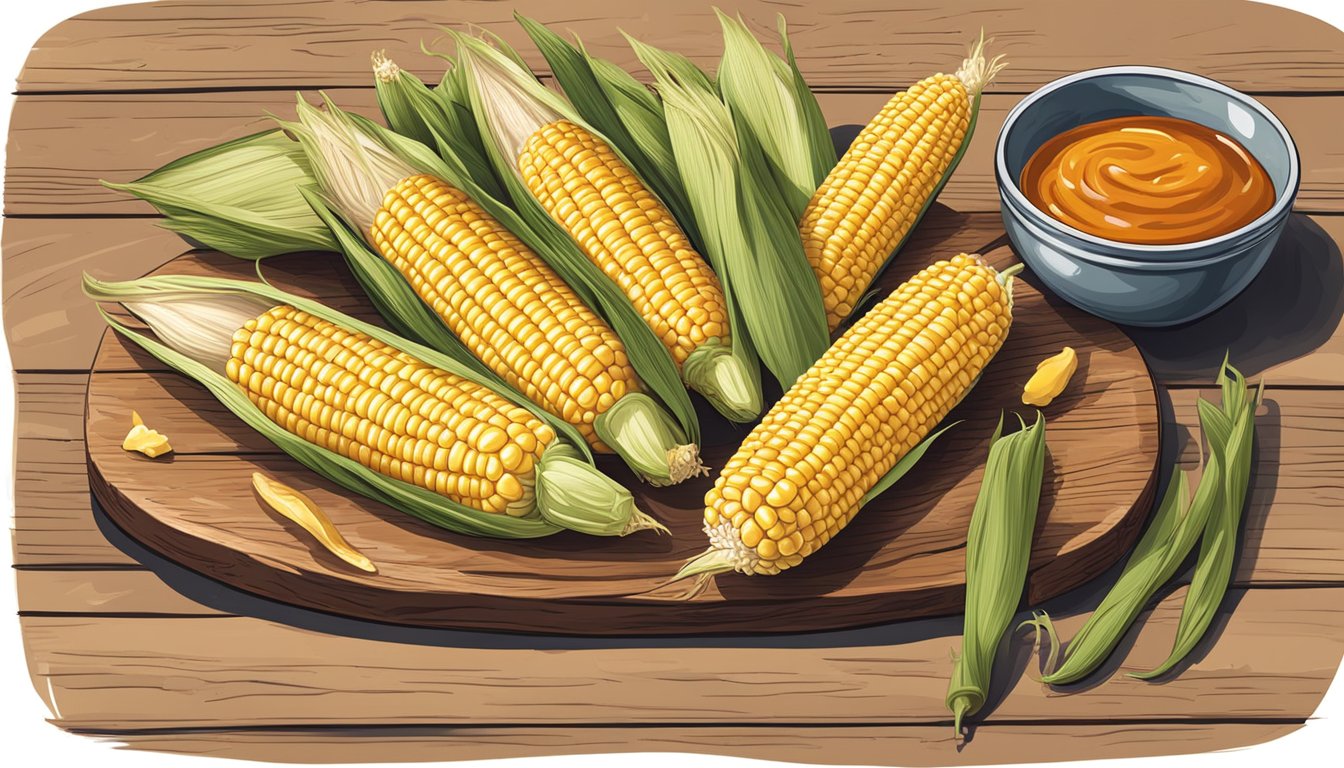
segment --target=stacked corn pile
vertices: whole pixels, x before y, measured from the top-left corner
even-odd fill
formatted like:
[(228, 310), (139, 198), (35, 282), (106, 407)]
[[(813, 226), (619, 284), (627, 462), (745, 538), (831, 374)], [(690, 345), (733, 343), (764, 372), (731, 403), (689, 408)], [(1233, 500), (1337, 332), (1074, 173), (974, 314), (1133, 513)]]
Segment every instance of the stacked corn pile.
[[(221, 316), (200, 285), (171, 286), (192, 300), (165, 300), (166, 285), (88, 285), (95, 298), (126, 303), (151, 326), (159, 340), (122, 328), (230, 399), (245, 418), (321, 451), (320, 472), (377, 474), (373, 496), (402, 501), (476, 534), (517, 535), (479, 521), (512, 517), (544, 532), (561, 527), (616, 534), (657, 525), (633, 510), (591, 465), (592, 453), (615, 452), (646, 482), (671, 485), (708, 472), (698, 458), (700, 426), (691, 391), (730, 421), (756, 425), (707, 491), (704, 525), (711, 547), (680, 574), (775, 573), (799, 565), (906, 470), (1001, 345), (1012, 320), (1012, 270), (999, 273), (966, 254), (928, 267), (845, 329), (959, 161), (974, 127), (980, 93), (1003, 64), (985, 58), (983, 38), (953, 75), (933, 75), (892, 99), (839, 158), (781, 20), (776, 54), (738, 19), (719, 13), (725, 49), (714, 76), (679, 54), (629, 39), (657, 88), (531, 19), (519, 18), (565, 94), (541, 86), (520, 55), (501, 40), (456, 33), (442, 79), (432, 88), (378, 51), (371, 62), (385, 127), (326, 102), (320, 109), (302, 101), (282, 128), (193, 155), (122, 188), (156, 203), (176, 229), (242, 258), (313, 248), (338, 251), (398, 337), (249, 286), (220, 289), (246, 307), (228, 316), (238, 336), (204, 343), (173, 328), (211, 335), (186, 310)], [(767, 410), (762, 371), (776, 378), (785, 395)], [(564, 503), (586, 495), (601, 502), (602, 514)]]

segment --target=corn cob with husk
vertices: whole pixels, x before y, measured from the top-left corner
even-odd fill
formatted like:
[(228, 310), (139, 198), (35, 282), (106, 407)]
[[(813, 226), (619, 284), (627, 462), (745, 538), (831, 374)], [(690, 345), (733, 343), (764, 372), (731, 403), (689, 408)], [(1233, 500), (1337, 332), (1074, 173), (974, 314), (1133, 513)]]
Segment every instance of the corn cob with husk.
[[(330, 105), (320, 111), (299, 100), (297, 122), (283, 124), (305, 149), (323, 194), (314, 207), (334, 209), (361, 237), (361, 242), (341, 232), (340, 222), (332, 222), (348, 259), (365, 280), (378, 285), (369, 294), (387, 315), (404, 314), (406, 302), (423, 304), (453, 336), (434, 345), (451, 354), (464, 351), (514, 389), (573, 426), (597, 452), (618, 452), (642, 477), (659, 484), (676, 483), (703, 471), (697, 449), (674, 419), (649, 395), (623, 340), (550, 265), (484, 207), (503, 208), (475, 188), (477, 199), (393, 149), (392, 137)], [(432, 156), (422, 145), (395, 137), (420, 151), (420, 160), (448, 175), (452, 169), (428, 163)], [(399, 303), (388, 295), (409, 288), (414, 296)], [(394, 277), (379, 274), (390, 267)]]
[(900, 286), (845, 333), (781, 399), (745, 439), (706, 495), (704, 529), (710, 541), (710, 549), (687, 564), (675, 578), (700, 575), (702, 582), (716, 573), (775, 574), (799, 564), (838, 533), (860, 509), (910, 467), (906, 460), (968, 391), (1004, 342), (1012, 320), (1012, 278), (1020, 266), (997, 273), (977, 256), (962, 255), (931, 265)]
[(974, 130), (982, 91), (1005, 65), (1000, 55), (986, 61), (984, 33), (954, 75), (936, 74), (893, 96), (878, 114), (866, 125), (808, 203), (799, 225), (807, 257), (820, 283), (830, 329), (835, 330), (859, 305), (873, 281), (904, 242), (956, 167)]
[(725, 417), (744, 422), (757, 416), (762, 404), (758, 381), (733, 351), (727, 304), (719, 278), (693, 246), (672, 214), (612, 146), (561, 98), (538, 83), (533, 76), (505, 54), (475, 38), (457, 34), (460, 63), (468, 75), (472, 104), (486, 147), (524, 217), (547, 219), (570, 236), (585, 256), (621, 290), (673, 358), (686, 385), (702, 393)]
[(628, 38), (639, 59), (652, 73), (663, 104), (669, 137), (709, 259), (723, 281), (737, 340), (751, 348), (785, 388), (805, 372), (828, 347), (829, 341), (819, 289), (802, 249), (794, 217), (778, 193), (768, 159), (753, 133), (733, 113), (698, 67), (683, 56)]
[(630, 492), (600, 473), (585, 457), (577, 431), (484, 376), (446, 356), (308, 300), (262, 284), (214, 278), (152, 277), (124, 283), (107, 283), (85, 276), (84, 292), (98, 302), (119, 302), (148, 325), (153, 338), (104, 315), (114, 329), (175, 369), (205, 385), (224, 405), (299, 461), (345, 487), (460, 533), (510, 538), (537, 537), (568, 528), (595, 535), (620, 535), (661, 525), (635, 509)]
[(577, 37), (571, 43), (541, 23), (516, 13), (515, 18), (528, 34), (549, 65), (553, 76), (578, 114), (605, 137), (630, 163), (659, 199), (665, 203), (694, 246), (704, 248), (675, 158), (663, 109), (658, 97), (632, 75), (612, 62), (589, 54)]

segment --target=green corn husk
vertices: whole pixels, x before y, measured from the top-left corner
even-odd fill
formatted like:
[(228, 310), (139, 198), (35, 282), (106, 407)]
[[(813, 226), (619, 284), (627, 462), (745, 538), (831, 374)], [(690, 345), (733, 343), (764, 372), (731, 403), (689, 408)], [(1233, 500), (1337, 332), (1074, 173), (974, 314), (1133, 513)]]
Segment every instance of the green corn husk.
[(1192, 650), (1211, 623), (1230, 581), (1237, 533), (1249, 485), (1255, 414), (1263, 389), (1248, 399), (1245, 378), (1224, 360), (1217, 382), (1223, 390), (1221, 409), (1202, 398), (1197, 403), (1202, 430), (1211, 448), (1193, 498), (1189, 498), (1189, 472), (1176, 473), (1155, 515), (1114, 586), (1066, 648), (1062, 666), (1042, 678), (1044, 682), (1057, 685), (1076, 682), (1094, 671), (1108, 657), (1157, 590), (1171, 579), (1199, 540), (1201, 545), (1192, 582), (1185, 598), (1172, 654), (1152, 671), (1130, 674), (1138, 679), (1150, 679), (1167, 673)]
[(553, 74), (579, 115), (605, 135), (614, 147), (630, 160), (635, 171), (649, 183), (650, 188), (669, 208), (696, 248), (702, 250), (703, 246), (675, 161), (662, 108), (657, 98), (631, 75), (610, 61), (591, 56), (580, 45), (571, 44), (540, 23), (515, 12), (515, 18), (524, 28), (550, 65)]
[(662, 99), (675, 155), (705, 243), (705, 253), (718, 274), (733, 308), (734, 339), (748, 339), (761, 360), (786, 390), (830, 347), (820, 288), (807, 261), (795, 223), (772, 190), (765, 158), (749, 132), (741, 129), (727, 107), (684, 58), (629, 39), (637, 55), (655, 77)]
[[(607, 141), (603, 133), (590, 125), (560, 96), (541, 85), (524, 69), (518, 67), (507, 55), (475, 38), (455, 33), (462, 65), (468, 70), (472, 110), (497, 173), (504, 178), (520, 215), (530, 228), (546, 239), (550, 248), (568, 264), (561, 274), (572, 274), (597, 296), (602, 309), (627, 345), (633, 363), (636, 350), (650, 358), (660, 351), (656, 381), (639, 371), (645, 382), (661, 396), (686, 433), (697, 439), (699, 427), (681, 382), (698, 391), (727, 418), (742, 421), (759, 414), (762, 400), (752, 372), (744, 367), (745, 350), (737, 343), (732, 351), (715, 344), (705, 344), (691, 354), (703, 362), (684, 365), (679, 375), (668, 350), (644, 322), (623, 290), (586, 256), (564, 228), (554, 221), (523, 183), (516, 159), (507, 157), (500, 137), (506, 134), (511, 142), (527, 121), (545, 120), (539, 126), (527, 128), (527, 135), (557, 116), (584, 127), (600, 140)], [(488, 103), (482, 90), (485, 83), (508, 94), (491, 93)], [(673, 402), (663, 388), (678, 390), (685, 402)], [(496, 113), (502, 99), (507, 99), (508, 120)], [(614, 145), (613, 150), (626, 166), (631, 162)]]
[[(1206, 492), (1192, 500), (1188, 496), (1189, 474), (1179, 471), (1173, 477), (1152, 521), (1132, 553), (1117, 581), (1084, 625), (1065, 648), (1063, 664), (1042, 677), (1044, 684), (1059, 685), (1073, 683), (1093, 672), (1110, 654), (1151, 597), (1164, 582), (1168, 580), (1193, 545), (1213, 498)], [(1216, 471), (1211, 463), (1205, 472)]]
[(1247, 384), (1243, 375), (1224, 361), (1217, 380), (1222, 392), (1221, 409), (1202, 399), (1198, 401), (1201, 421), (1207, 434), (1211, 452), (1217, 452), (1223, 469), (1221, 499), (1209, 516), (1203, 531), (1193, 579), (1185, 597), (1172, 652), (1162, 664), (1150, 671), (1129, 674), (1136, 679), (1152, 679), (1167, 673), (1189, 653), (1203, 636), (1215, 616), (1230, 583), (1236, 551), (1236, 540), (1249, 486), (1256, 409), (1263, 395), (1263, 381), (1252, 397), (1247, 398)]
[[(446, 529), (462, 534), (506, 538), (534, 538), (569, 529), (595, 535), (620, 535), (660, 525), (635, 508), (631, 494), (595, 469), (576, 429), (448, 356), (312, 301), (263, 284), (218, 278), (161, 276), (120, 283), (101, 282), (85, 274), (83, 286), (86, 295), (98, 302), (119, 302), (148, 322), (164, 341), (140, 333), (102, 313), (112, 328), (179, 372), (205, 386), (228, 409), (296, 460), (341, 486)], [(351, 459), (301, 439), (270, 420), (222, 370), (233, 331), (220, 317), (249, 318), (284, 303), (345, 328), (371, 337), (428, 364), (487, 387), (517, 405), (527, 409), (556, 430), (557, 438), (544, 454), (537, 470), (537, 484), (547, 486), (545, 502), (538, 496), (537, 509), (522, 517), (482, 512), (415, 485), (376, 472)], [(247, 305), (243, 310), (210, 311), (211, 301)], [(149, 310), (178, 302), (176, 313), (166, 316)], [(202, 324), (195, 341), (189, 326), (193, 321)], [(559, 470), (547, 473), (546, 462), (561, 463)]]
[(130, 183), (100, 182), (108, 188), (133, 194), (154, 206), (165, 216), (164, 227), (211, 248), (240, 258), (255, 259), (299, 251), (336, 251), (336, 243), (296, 190), (299, 185), (312, 182), (312, 172), (299, 146), (275, 129), (242, 137), (180, 158)]
[[(341, 178), (342, 162), (361, 167), (395, 166), (372, 174), (392, 179), (415, 173), (428, 173), (463, 191), (548, 263), (590, 307), (605, 315), (624, 343), (633, 368), (659, 399), (628, 392), (622, 418), (611, 417), (611, 408), (593, 425), (604, 443), (617, 452), (637, 474), (654, 484), (673, 484), (701, 471), (694, 431), (688, 443), (686, 424), (699, 428), (689, 398), (677, 378), (671, 358), (629, 303), (599, 271), (600, 280), (593, 279), (588, 259), (562, 250), (573, 245), (566, 235), (535, 230), (509, 207), (490, 196), (476, 184), (448, 142), (435, 133), (440, 153), (327, 102), (324, 113), (298, 100), (299, 122), (284, 124), (313, 158), (318, 189), (306, 194), (315, 211), (329, 224), (349, 265), (377, 307), (393, 325), (505, 387), (455, 336), (432, 309), (424, 305), (399, 272), (373, 251), (359, 233), (368, 231), (369, 222), (356, 219), (370, 216), (384, 193)], [(649, 442), (640, 418), (669, 425), (657, 434), (659, 442)]]
[(380, 110), (391, 129), (430, 147), (436, 147), (435, 135), (442, 136), (449, 143), (468, 174), (486, 193), (497, 199), (506, 199), (503, 188), (486, 157), (472, 118), (464, 104), (453, 99), (452, 95), (438, 96), (413, 74), (400, 68), (382, 51), (372, 54), (371, 61), (375, 78), (375, 89)]
[(945, 703), (954, 716), (954, 728), (960, 736), (963, 718), (978, 711), (986, 700), (996, 649), (1020, 603), (1026, 578), (1042, 482), (1046, 449), (1044, 419), (1038, 410), (1036, 423), (1010, 435), (1001, 436), (1002, 418), (992, 440), (988, 460), (968, 532), (966, 560), (966, 603), (963, 650), (955, 665)]
[(739, 18), (735, 19), (716, 9), (724, 37), (724, 52), (718, 73), (718, 79), (724, 100), (731, 108), (735, 119), (744, 125), (762, 147), (773, 178), (795, 224), (800, 220), (813, 194), (836, 164), (837, 156), (819, 106), (797, 69), (783, 16), (779, 16), (779, 31), (788, 60), (767, 51)]

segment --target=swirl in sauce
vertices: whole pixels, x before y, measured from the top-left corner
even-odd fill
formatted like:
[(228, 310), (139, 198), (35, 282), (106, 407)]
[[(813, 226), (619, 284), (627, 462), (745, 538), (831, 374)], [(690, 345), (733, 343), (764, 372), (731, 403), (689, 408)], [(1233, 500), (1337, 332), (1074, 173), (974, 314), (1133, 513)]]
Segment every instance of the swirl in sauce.
[(1275, 198), (1274, 187), (1263, 167), (1236, 141), (1203, 125), (1171, 117), (1129, 116), (1080, 125), (1049, 140), (1033, 154), (1022, 173), (1022, 189), (1031, 202), (1057, 220), (1089, 234), (1111, 240), (1136, 244), (1175, 244), (1195, 242), (1225, 234), (1246, 225), (1271, 208)]

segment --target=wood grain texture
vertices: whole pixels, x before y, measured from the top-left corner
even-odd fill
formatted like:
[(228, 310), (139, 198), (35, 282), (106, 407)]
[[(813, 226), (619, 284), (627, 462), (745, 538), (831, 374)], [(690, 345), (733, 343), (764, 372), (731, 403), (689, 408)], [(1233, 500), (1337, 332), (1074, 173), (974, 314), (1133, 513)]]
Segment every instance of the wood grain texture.
[[(195, 411), (175, 407), (176, 397), (144, 380), (93, 371), (86, 435), (93, 491), (112, 519), (139, 541), (174, 561), (260, 595), (337, 614), (410, 625), (594, 634), (673, 634), (810, 631), (954, 612), (963, 604), (965, 533), (979, 488), (980, 472), (1001, 408), (1020, 403), (1021, 388), (1039, 361), (1068, 345), (1078, 350), (1083, 360), (1068, 392), (1048, 408), (1050, 457), (1028, 590), (1034, 601), (1061, 594), (1109, 568), (1134, 540), (1155, 488), (1160, 418), (1153, 386), (1138, 352), (1114, 326), (1046, 299), (1027, 284), (1017, 285), (1012, 332), (971, 395), (948, 418), (961, 424), (933, 447), (919, 471), (867, 506), (846, 531), (796, 570), (766, 579), (731, 574), (718, 577), (711, 588), (688, 600), (690, 582), (649, 594), (707, 545), (701, 529), (708, 477), (663, 490), (639, 482), (615, 459), (599, 463), (606, 473), (632, 489), (637, 504), (672, 529), (670, 538), (648, 533), (616, 539), (596, 539), (568, 533), (522, 542), (492, 541), (447, 533), (327, 483), (288, 457), (251, 455), (259, 447), (254, 437), (235, 455), (211, 432), (235, 421), (217, 406)], [(353, 569), (307, 539), (282, 517), (261, 512), (249, 489), (254, 470), (308, 492), (354, 546), (378, 564), (376, 575)], [(172, 459), (151, 460), (120, 448), (129, 424), (129, 402), (175, 443)], [(349, 302), (353, 286), (339, 285), (329, 270), (268, 271), (276, 287), (298, 287), (338, 306)], [(743, 430), (716, 419), (703, 421), (702, 459), (711, 467), (721, 466), (735, 450)], [(888, 291), (924, 265), (902, 253), (878, 282)], [(209, 258), (168, 272), (234, 270), (246, 276), (250, 263)]]
[[(751, 640), (679, 641), (675, 648), (596, 643), (598, 647), (509, 644), (509, 648), (439, 644), (429, 632), (420, 643), (374, 640), (303, 629), (253, 618), (23, 617), (29, 666), (38, 690), (67, 729), (107, 729), (343, 725), (727, 724), (951, 724), (943, 703), (961, 622), (949, 619), (906, 623), (860, 632), (788, 638), (780, 645), (762, 645)], [(1026, 673), (1033, 666), (1030, 634), (1016, 635), (1005, 652), (982, 722), (1070, 723), (1138, 719), (1151, 723), (1226, 718), (1302, 721), (1314, 712), (1344, 653), (1344, 589), (1233, 590), (1230, 612), (1177, 678), (1154, 685), (1121, 674), (1154, 666), (1169, 653), (1179, 617), (1183, 587), (1140, 619), (1140, 630), (1082, 691), (1046, 691)], [(1066, 638), (1076, 633), (1086, 615), (1057, 610), (1057, 625)]]
[[(521, 49), (529, 64), (544, 72), (543, 61), (511, 18), (514, 10), (579, 34), (591, 52), (631, 67), (635, 60), (617, 29), (712, 66), (722, 48), (717, 25), (706, 4), (570, 2), (558, 6), (544, 0), (501, 2), (335, 2), (250, 0), (211, 4), (178, 0), (90, 11), (56, 26), (37, 42), (19, 78), (19, 92), (367, 85), (369, 51), (386, 47), (409, 68), (426, 77), (438, 70), (433, 59), (414, 54), (422, 41), (443, 49), (438, 26), (483, 25)], [(937, 71), (953, 71), (982, 25), (1013, 64), (997, 81), (998, 91), (1026, 92), (1081, 67), (1139, 62), (1194, 71), (1246, 90), (1344, 91), (1344, 35), (1314, 18), (1268, 6), (1207, 0), (1175, 4), (1161, 0), (1134, 0), (1119, 7), (1101, 0), (1054, 0), (1007, 6), (987, 0), (915, 5), (866, 0), (845, 3), (845, 8), (753, 0), (727, 0), (716, 5), (742, 14), (758, 34), (773, 35), (776, 13), (786, 13), (805, 77), (819, 88), (864, 86), (893, 91)]]
[[(409, 727), (306, 730), (219, 730), (203, 733), (124, 734), (95, 737), (111, 745), (178, 755), (301, 763), (354, 763), (387, 761), (389, 754), (405, 762), (455, 761), (622, 752), (702, 753), (795, 763), (927, 766), (1049, 762), (1199, 753), (1265, 743), (1300, 729), (1295, 724), (1114, 724), (1099, 728), (1044, 724), (978, 726), (968, 746), (956, 749), (947, 726), (867, 726), (836, 728), (823, 726), (761, 727), (628, 727), (568, 728), (564, 727), (440, 728)], [(1328, 724), (1314, 722), (1307, 729), (1328, 728)]]
[[(152, 207), (130, 196), (101, 186), (97, 180), (129, 181), (186, 154), (273, 126), (267, 112), (291, 118), (295, 97), (292, 91), (271, 92), (49, 96), (22, 96), (17, 100), (10, 131), (10, 155), (5, 184), (5, 212), (12, 215), (73, 214), (151, 214)], [(1289, 128), (1302, 156), (1317, 159), (1303, 166), (1296, 208), (1303, 212), (1344, 212), (1344, 138), (1330, 116), (1344, 112), (1344, 97), (1265, 96), (1262, 100)], [(991, 93), (985, 95), (976, 129), (964, 159), (938, 199), (954, 210), (998, 212), (999, 200), (993, 172), (993, 150), (1002, 122), (1021, 96)], [(820, 93), (819, 100), (830, 126), (865, 125), (887, 101), (891, 93)], [(329, 93), (340, 106), (379, 119), (372, 89), (349, 89)], [(304, 92), (309, 101), (316, 101), (314, 92)]]
[[(84, 484), (81, 394), (101, 327), (77, 295), (77, 273), (86, 266), (109, 278), (139, 275), (184, 252), (181, 242), (144, 221), (10, 219), (5, 223), (3, 285), (6, 332), (19, 374), (15, 555), (23, 567), (80, 569), (20, 572), (24, 610), (203, 614), (187, 619), (25, 618), (33, 681), (45, 697), (47, 676), (64, 684), (51, 690), (86, 723), (116, 723), (123, 705), (168, 729), (195, 708), (208, 732), (120, 735), (133, 748), (267, 760), (456, 759), (661, 748), (813, 762), (947, 764), (1078, 757), (1122, 757), (1231, 748), (1293, 729), (1303, 714), (1263, 714), (1308, 711), (1338, 667), (1340, 627), (1319, 620), (1341, 614), (1337, 598), (1304, 606), (1298, 589), (1242, 592), (1210, 655), (1197, 651), (1199, 683), (1137, 687), (1164, 703), (1154, 711), (1112, 681), (1062, 701), (1040, 700), (1049, 713), (1092, 717), (1060, 722), (1015, 722), (1025, 653), (1014, 645), (1012, 670), (995, 688), (1007, 691), (965, 751), (947, 749), (940, 701), (947, 668), (930, 673), (902, 658), (873, 661), (910, 670), (911, 679), (867, 674), (846, 648), (832, 663), (828, 636), (801, 637), (824, 662), (780, 656), (735, 678), (703, 662), (705, 649), (632, 649), (605, 664), (594, 650), (576, 667), (548, 651), (549, 671), (538, 678), (555, 709), (617, 687), (630, 692), (661, 662), (679, 666), (682, 692), (708, 680), (745, 714), (751, 682), (767, 697), (788, 687), (775, 661), (814, 671), (787, 695), (789, 706), (808, 711), (868, 694), (875, 717), (913, 683), (925, 714), (911, 725), (781, 726), (564, 726), (364, 728), (360, 712), (409, 713), (431, 723), (439, 711), (488, 695), (496, 678), (516, 677), (509, 658), (445, 674), (461, 649), (356, 637), (336, 637), (255, 619), (225, 618), (145, 570), (83, 570), (82, 564), (133, 565), (96, 527)], [(200, 94), (160, 94), (190, 101), (199, 118), (159, 111), (158, 123), (190, 122), (192, 132), (147, 130), (114, 147), (123, 114), (93, 115), (57, 93), (120, 90), (367, 85), (367, 50), (384, 45), (413, 70), (430, 75), (438, 63), (415, 52), (429, 20), (490, 20), (522, 43), (506, 16), (514, 6), (580, 31), (593, 50), (623, 51), (616, 23), (672, 48), (713, 56), (719, 44), (709, 12), (546, 3), (425, 2), (341, 4), (252, 0), (228, 5), (188, 2), (107, 9), (64, 23), (45, 35), (17, 86), (61, 103), (50, 112), (19, 99), (7, 175), (37, 212), (71, 214), (44, 201), (40, 184), (108, 212), (118, 210), (60, 157), (149, 169), (154, 144), (187, 146), (234, 119)], [(1177, 5), (1151, 0), (1112, 10), (1093, 2), (1005, 8), (980, 0), (919, 9), (865, 0), (842, 7), (787, 8), (809, 78), (820, 85), (829, 112), (872, 102), (957, 58), (972, 31), (987, 17), (1014, 64), (991, 92), (991, 102), (1082, 67), (1141, 61), (1189, 69), (1291, 103), (1275, 107), (1311, 149), (1302, 156), (1307, 175), (1331, 172), (1339, 156), (1315, 157), (1319, 123), (1297, 124), (1292, 109), (1344, 91), (1344, 52), (1339, 31), (1279, 8), (1209, 0)], [(1270, 270), (1227, 309), (1187, 329), (1133, 334), (1154, 370), (1172, 384), (1205, 384), (1225, 347), (1246, 372), (1267, 371), (1271, 383), (1331, 388), (1344, 385), (1344, 335), (1340, 331), (1342, 218), (1315, 216), (1295, 221), (1297, 247), (1276, 254)], [(1338, 582), (1344, 573), (1344, 524), (1340, 524), (1344, 410), (1337, 389), (1274, 392), (1258, 433), (1257, 467), (1237, 583)], [(1143, 630), (1134, 662), (1155, 663), (1165, 654), (1176, 613), (1169, 600)], [(958, 628), (946, 627), (912, 641), (883, 635), (876, 641), (944, 663)], [(313, 719), (320, 729), (253, 730), (228, 722), (229, 712), (281, 719), (287, 709)], [(757, 32), (766, 32), (780, 3), (740, 3)], [(1171, 391), (1176, 421), (1194, 425), (1192, 390)], [(973, 199), (969, 159), (943, 203)], [(1310, 180), (1303, 199), (1336, 206), (1340, 191)], [(997, 225), (976, 229), (981, 242), (947, 248), (976, 250), (999, 236)], [(1171, 26), (1155, 28), (1145, 22), (1149, 5), (1170, 16)], [(566, 671), (596, 676), (591, 687), (555, 677)], [(237, 102), (254, 103), (289, 94), (252, 91)], [(101, 143), (116, 151), (102, 159), (85, 150)], [(59, 120), (82, 122), (86, 131), (62, 130)], [(622, 693), (616, 704), (652, 700)], [(43, 140), (44, 125), (66, 145)], [(195, 649), (220, 660), (201, 664)], [(1223, 655), (1229, 642), (1247, 653)], [(1217, 723), (1184, 723), (1203, 714)]]
[[(1125, 329), (1141, 350), (1158, 380), (1168, 384), (1206, 384), (1213, 379), (1225, 349), (1242, 371), (1281, 385), (1344, 386), (1344, 258), (1337, 243), (1344, 242), (1344, 216), (1294, 216), (1265, 270), (1238, 298), (1208, 317), (1176, 329)], [(101, 337), (102, 321), (79, 291), (79, 275), (84, 269), (105, 280), (138, 277), (190, 250), (180, 238), (143, 220), (95, 219), (7, 219), (4, 234), (3, 308), (8, 343), (16, 370), (88, 370)], [(1004, 237), (998, 213), (959, 213), (937, 205), (922, 223), (903, 252), (909, 260), (934, 260), (956, 252), (981, 250)], [(298, 270), (306, 260), (323, 256), (307, 255), (271, 260), (265, 269)], [(332, 266), (333, 274), (344, 275), (344, 266)], [(228, 263), (229, 258), (216, 255), (209, 258)]]
[[(1344, 581), (1344, 517), (1336, 513), (1344, 504), (1344, 491), (1336, 482), (1344, 473), (1344, 403), (1334, 391), (1271, 389), (1257, 431), (1256, 477), (1245, 518), (1245, 541), (1235, 576), (1238, 584), (1293, 584)], [(20, 374), (18, 381), (19, 421), (30, 425), (18, 442), (15, 562), (24, 567), (127, 565), (136, 562), (106, 540), (91, 511), (84, 466), (84, 375)], [(1168, 393), (1173, 408), (1164, 428), (1171, 435), (1164, 452), (1164, 464), (1178, 459), (1192, 467), (1199, 461), (1194, 441), (1198, 434), (1195, 400), (1198, 395), (1215, 398), (1212, 391), (1179, 390)], [(165, 390), (172, 400), (162, 413), (176, 423), (188, 409), (205, 413), (218, 404), (199, 388), (181, 380), (146, 380), (147, 392), (159, 398)], [(246, 445), (259, 450), (266, 446), (234, 420), (220, 417), (201, 432), (185, 431), (179, 440), (231, 450)], [(152, 575), (136, 583), (151, 606), (162, 595), (172, 603), (171, 591)], [(92, 611), (60, 599), (47, 605), (44, 593), (25, 603), (32, 610)], [(95, 588), (106, 571), (90, 571), (74, 578)]]

